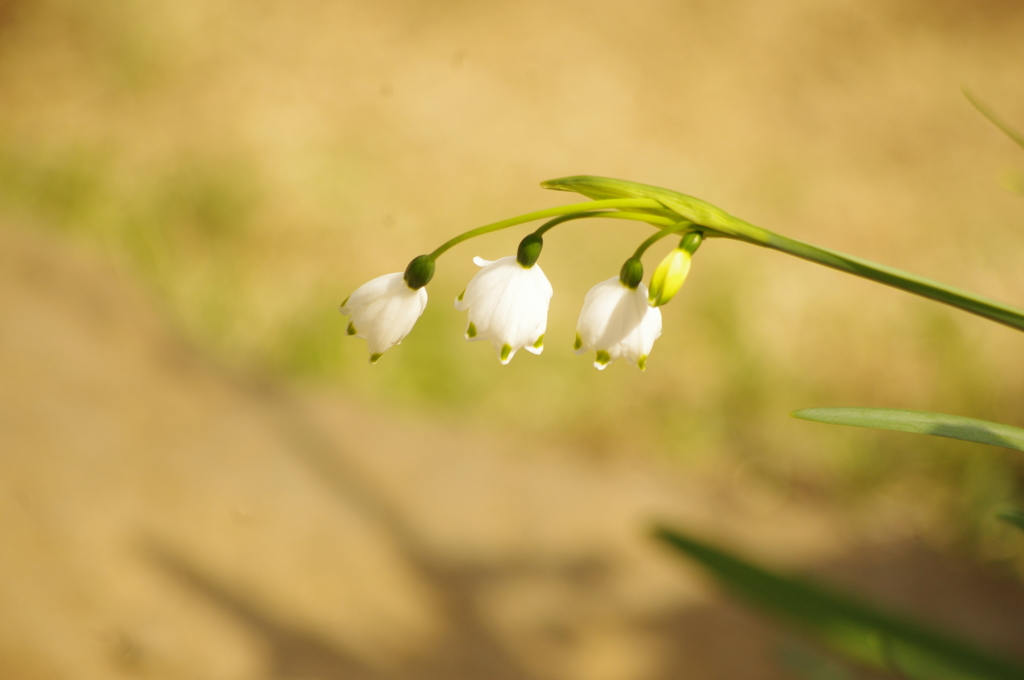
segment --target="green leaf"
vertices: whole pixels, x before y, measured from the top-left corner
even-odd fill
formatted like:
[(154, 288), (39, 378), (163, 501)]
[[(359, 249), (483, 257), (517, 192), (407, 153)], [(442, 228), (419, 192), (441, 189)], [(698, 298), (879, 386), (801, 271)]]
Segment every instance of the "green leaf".
[(1002, 511), (997, 515), (1000, 519), (1024, 531), (1024, 510), (1015, 508)]
[(1024, 429), (987, 421), (946, 414), (899, 409), (848, 407), (833, 408), (814, 408), (795, 411), (791, 415), (796, 418), (818, 422), (932, 435), (1024, 451)]
[(898, 672), (910, 678), (925, 680), (1024, 680), (1024, 669), (1011, 662), (979, 650), (970, 644), (877, 609), (873, 606), (800, 578), (779, 575), (680, 532), (658, 525), (653, 535), (674, 550), (698, 561), (731, 593), (747, 603), (803, 629), (839, 653), (849, 658), (875, 667)]
[(779, 235), (741, 220), (702, 200), (666, 189), (622, 180), (591, 176), (575, 176), (542, 182), (544, 188), (576, 192), (596, 200), (608, 200), (632, 198), (652, 199), (702, 228), (705, 236), (731, 238), (778, 251), (950, 305), (1019, 330), (1024, 330), (1024, 311), (1005, 304), (883, 265)]

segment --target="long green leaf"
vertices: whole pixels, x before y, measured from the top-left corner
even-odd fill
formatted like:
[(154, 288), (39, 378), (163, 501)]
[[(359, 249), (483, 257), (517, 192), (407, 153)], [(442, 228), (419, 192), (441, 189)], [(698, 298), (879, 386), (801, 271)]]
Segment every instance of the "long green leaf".
[(544, 188), (576, 192), (596, 200), (620, 198), (652, 198), (690, 221), (705, 228), (708, 236), (728, 237), (775, 250), (944, 303), (1020, 330), (1024, 330), (1024, 311), (972, 293), (866, 260), (785, 237), (743, 221), (704, 201), (667, 189), (621, 180), (591, 176), (576, 176), (542, 182)]
[(653, 535), (674, 550), (696, 560), (711, 572), (726, 589), (749, 604), (798, 626), (848, 658), (880, 668), (896, 671), (914, 679), (928, 680), (1024, 680), (1024, 669), (1011, 662), (976, 649), (973, 645), (880, 610), (870, 605), (803, 579), (779, 575), (727, 552), (667, 527), (657, 526)]
[(931, 435), (985, 444), (1024, 451), (1024, 429), (987, 421), (946, 414), (900, 409), (853, 407), (838, 407), (834, 408), (812, 408), (795, 411), (791, 415), (796, 418), (818, 422)]

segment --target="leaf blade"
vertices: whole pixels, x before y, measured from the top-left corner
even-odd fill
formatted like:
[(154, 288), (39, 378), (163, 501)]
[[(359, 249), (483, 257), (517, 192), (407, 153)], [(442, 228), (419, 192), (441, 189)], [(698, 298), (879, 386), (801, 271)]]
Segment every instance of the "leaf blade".
[(993, 422), (953, 415), (913, 410), (863, 407), (804, 408), (790, 414), (795, 418), (817, 422), (930, 435), (979, 443), (1016, 450), (1024, 451), (1024, 429)]
[(900, 672), (912, 678), (936, 680), (1022, 680), (1024, 670), (1014, 663), (977, 649), (972, 645), (876, 608), (848, 596), (802, 579), (780, 575), (676, 530), (657, 524), (653, 536), (676, 551), (695, 560), (710, 571), (725, 588), (752, 606), (802, 627), (845, 656), (876, 667)]

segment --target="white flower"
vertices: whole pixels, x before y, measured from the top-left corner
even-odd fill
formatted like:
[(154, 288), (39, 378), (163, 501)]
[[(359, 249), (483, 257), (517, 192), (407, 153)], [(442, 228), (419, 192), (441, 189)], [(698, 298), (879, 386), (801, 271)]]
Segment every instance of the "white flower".
[(478, 257), (473, 261), (482, 268), (469, 283), (465, 291), (455, 300), (455, 307), (460, 311), (468, 310), (467, 340), (490, 339), (497, 352), (502, 364), (507, 364), (519, 348), (525, 348), (536, 355), (542, 352), (549, 302), (554, 290), (538, 265), (524, 268), (513, 255), (491, 262)]
[(403, 273), (394, 273), (378, 277), (361, 286), (349, 296), (340, 308), (340, 313), (351, 317), (347, 333), (367, 340), (371, 363), (375, 363), (386, 350), (402, 341), (412, 329), (427, 304), (427, 293), (425, 287), (414, 290), (405, 282)]
[(644, 371), (647, 357), (655, 341), (661, 335), (662, 323), (660, 310), (648, 304), (646, 287), (642, 283), (635, 289), (630, 289), (616, 276), (596, 285), (587, 293), (578, 322), (575, 349), (578, 354), (591, 349), (596, 351), (594, 366), (601, 370), (621, 356)]

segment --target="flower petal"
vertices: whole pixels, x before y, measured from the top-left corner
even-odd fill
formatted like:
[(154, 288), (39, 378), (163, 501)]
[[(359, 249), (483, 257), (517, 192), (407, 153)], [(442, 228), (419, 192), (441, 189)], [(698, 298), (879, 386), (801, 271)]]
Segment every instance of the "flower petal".
[(655, 340), (660, 336), (662, 326), (660, 310), (648, 305), (646, 288), (641, 284), (635, 289), (628, 288), (616, 277), (595, 285), (586, 296), (577, 326), (577, 338), (574, 347), (578, 354), (593, 349), (596, 353), (594, 366), (602, 370), (609, 364), (620, 358), (625, 358), (642, 369)]
[(462, 298), (454, 303), (457, 309), (468, 311), (467, 339), (490, 339), (502, 363), (508, 363), (519, 349), (526, 347), (538, 354), (543, 346), (533, 347), (545, 332), (550, 299), (553, 292), (550, 283), (539, 266), (524, 268), (513, 255), (490, 263), (477, 257), (476, 262), (483, 265), (467, 286)]
[(347, 333), (367, 340), (367, 346), (371, 356), (371, 363), (375, 363), (382, 353), (406, 337), (425, 308), (427, 301), (427, 293), (425, 287), (413, 290), (406, 284), (403, 273), (393, 273), (373, 279), (354, 291), (341, 308), (342, 313), (351, 317)]

